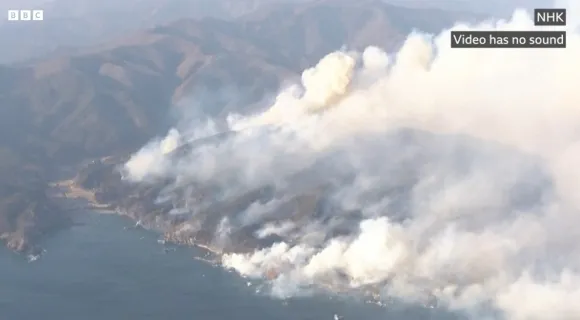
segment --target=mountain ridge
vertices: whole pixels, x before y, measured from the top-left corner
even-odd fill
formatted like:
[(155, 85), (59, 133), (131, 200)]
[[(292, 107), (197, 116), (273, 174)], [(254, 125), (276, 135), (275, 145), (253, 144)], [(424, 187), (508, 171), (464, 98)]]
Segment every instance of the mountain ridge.
[[(456, 20), (477, 18), (477, 16), (449, 13), (434, 18), (440, 11), (402, 9), (393, 13), (397, 8), (373, 0), (354, 6), (348, 2), (321, 2), (294, 5), (293, 13), (287, 14), (285, 6), (272, 7), (235, 21), (212, 19), (186, 19), (120, 37), (105, 44), (81, 49), (73, 54), (52, 56), (26, 65), (0, 67), (0, 146), (12, 153), (25, 155), (22, 163), (30, 163), (47, 173), (54, 172), (64, 166), (75, 167), (88, 159), (131, 153), (156, 135), (165, 133), (175, 123), (172, 114), (183, 114), (182, 102), (194, 100), (209, 117), (220, 117), (233, 111), (247, 113), (256, 110), (264, 96), (277, 90), (284, 81), (298, 78), (301, 71), (312, 65), (323, 56), (344, 46), (355, 48), (376, 45), (392, 51), (415, 28), (434, 33), (452, 25)], [(34, 199), (25, 186), (21, 186), (10, 194), (24, 196), (31, 203), (39, 203), (39, 207), (54, 207), (47, 198)], [(19, 215), (18, 210), (0, 206), (3, 216)], [(7, 171), (19, 172), (20, 163), (12, 162), (7, 164)], [(46, 174), (35, 185), (46, 186), (51, 174)], [(10, 232), (23, 232), (11, 223)], [(400, 20), (401, 11), (406, 14), (407, 24)], [(16, 178), (1, 182), (8, 187)], [(423, 27), (420, 22), (427, 19)]]

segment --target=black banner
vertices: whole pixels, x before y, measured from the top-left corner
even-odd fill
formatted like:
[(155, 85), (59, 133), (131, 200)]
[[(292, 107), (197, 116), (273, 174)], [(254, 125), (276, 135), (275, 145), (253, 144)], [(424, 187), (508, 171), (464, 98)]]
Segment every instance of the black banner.
[(451, 31), (451, 47), (454, 48), (566, 48), (566, 31)]

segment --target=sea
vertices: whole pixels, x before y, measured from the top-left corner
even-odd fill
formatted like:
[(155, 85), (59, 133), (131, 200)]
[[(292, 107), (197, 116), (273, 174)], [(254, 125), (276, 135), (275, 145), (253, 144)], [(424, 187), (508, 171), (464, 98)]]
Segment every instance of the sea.
[(88, 212), (77, 214), (75, 225), (45, 239), (42, 245), (46, 251), (38, 260), (31, 262), (24, 257), (0, 248), (0, 320), (187, 320), (228, 320), (232, 319), (283, 320), (390, 319), (397, 320), (460, 319), (458, 317), (436, 309), (392, 305), (385, 307), (367, 303), (355, 297), (320, 294), (283, 300), (269, 295), (266, 283), (252, 282), (235, 273), (193, 258), (201, 254), (197, 248), (175, 246), (170, 249), (158, 242), (159, 235), (150, 231), (132, 228), (134, 223), (121, 216)]

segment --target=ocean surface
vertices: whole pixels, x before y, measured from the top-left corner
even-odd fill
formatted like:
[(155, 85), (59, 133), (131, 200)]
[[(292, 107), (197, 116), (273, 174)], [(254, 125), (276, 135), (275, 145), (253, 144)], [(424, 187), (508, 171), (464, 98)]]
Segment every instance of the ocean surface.
[(121, 216), (91, 213), (79, 213), (76, 225), (52, 236), (42, 243), (47, 252), (37, 261), (28, 262), (26, 258), (0, 248), (0, 320), (138, 320), (152, 319), (159, 320), (204, 319), (313, 320), (334, 319), (335, 313), (342, 319), (411, 319), (455, 319), (432, 309), (391, 306), (387, 308), (365, 303), (349, 297), (333, 297), (326, 295), (297, 298), (284, 301), (270, 297), (266, 289), (256, 292), (263, 284), (251, 283), (234, 273), (193, 258), (198, 252), (195, 248), (177, 247), (175, 251), (166, 252), (163, 245), (157, 242), (158, 234), (144, 230), (131, 228), (134, 224)]

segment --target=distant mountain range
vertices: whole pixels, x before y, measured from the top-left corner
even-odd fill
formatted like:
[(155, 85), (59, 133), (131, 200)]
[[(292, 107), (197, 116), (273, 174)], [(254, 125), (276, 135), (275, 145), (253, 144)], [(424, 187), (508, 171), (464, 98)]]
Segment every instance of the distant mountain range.
[[(310, 3), (318, 6), (321, 0), (135, 0), (119, 1), (105, 0), (101, 1), (81, 0), (7, 0), (0, 3), (0, 11), (11, 9), (29, 9), (44, 8), (44, 22), (10, 22), (0, 19), (0, 38), (4, 47), (0, 52), (0, 64), (4, 63), (21, 62), (33, 57), (42, 57), (49, 52), (56, 51), (66, 52), (76, 47), (105, 42), (111, 38), (122, 34), (169, 23), (179, 19), (199, 19), (209, 17), (230, 20), (273, 7), (292, 6)], [(552, 5), (552, 0), (439, 0), (435, 1), (423, 0), (382, 0), (381, 2), (399, 7), (439, 9), (439, 10), (473, 12), (487, 15), (504, 16), (509, 15), (517, 6), (529, 9), (536, 7), (548, 7)], [(349, 0), (352, 5), (359, 1)]]
[[(44, 22), (8, 22), (0, 25), (0, 36), (4, 47), (9, 49), (0, 51), (0, 63), (21, 62), (32, 57), (38, 58), (51, 51), (66, 51), (74, 47), (92, 45), (107, 41), (122, 34), (169, 23), (176, 20), (188, 18), (197, 19), (208, 17), (227, 19), (235, 18), (253, 11), (269, 2), (262, 0), (139, 0), (116, 1), (106, 0), (101, 1), (79, 0), (26, 0), (28, 2), (8, 0), (5, 10), (12, 9), (21, 9), (44, 8)], [(287, 2), (298, 2), (295, 0), (277, 0)]]

